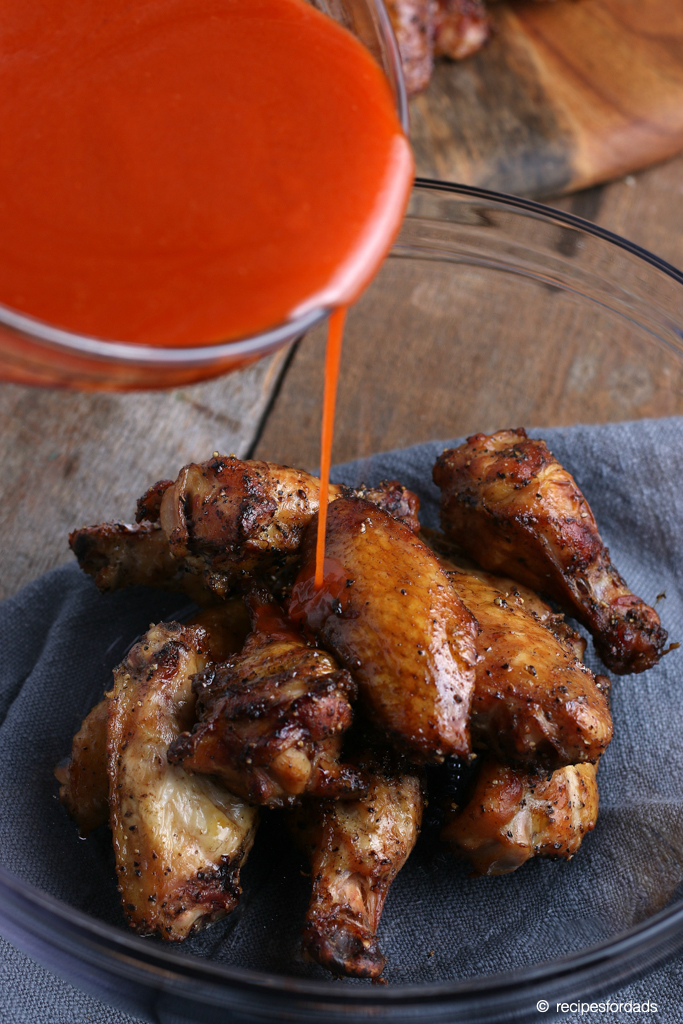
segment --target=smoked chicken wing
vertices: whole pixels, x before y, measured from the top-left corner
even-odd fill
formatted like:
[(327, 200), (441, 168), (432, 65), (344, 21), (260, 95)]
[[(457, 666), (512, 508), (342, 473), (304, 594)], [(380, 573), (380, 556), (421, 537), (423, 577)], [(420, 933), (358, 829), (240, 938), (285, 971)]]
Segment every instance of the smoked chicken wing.
[(351, 796), (366, 789), (365, 777), (339, 761), (343, 736), (353, 720), (351, 701), (356, 696), (356, 686), (348, 672), (339, 668), (329, 653), (310, 647), (265, 592), (254, 591), (249, 600), (255, 627), (240, 654), (198, 676), (193, 687), (198, 696), (199, 721), (191, 732), (183, 732), (170, 746), (168, 759), (190, 771), (216, 774), (234, 791), (252, 802), (270, 806), (285, 806), (297, 802), (304, 793), (334, 797)]
[[(608, 699), (609, 679), (595, 676), (581, 661), (582, 641), (564, 624), (560, 628), (555, 615), (534, 595), (523, 596), (510, 580), (467, 569), (442, 556), (440, 560), (458, 597), (476, 618), (479, 628), (477, 647), (479, 654), (470, 722), (473, 748), (488, 750), (505, 761), (537, 763), (551, 769), (582, 762), (596, 762), (612, 739), (612, 722)], [(541, 615), (533, 610), (539, 606), (545, 610)]]
[(309, 856), (313, 887), (303, 935), (304, 953), (336, 974), (376, 979), (382, 972), (385, 961), (377, 943), (376, 933), (389, 888), (413, 849), (419, 832), (424, 802), (420, 777), (408, 769), (399, 770), (367, 756), (363, 765), (373, 778), (367, 795), (357, 800), (331, 801), (306, 800), (293, 814), (290, 823), (293, 837)]
[(480, 768), (472, 795), (464, 808), (455, 808), (448, 811), (441, 837), (456, 855), (470, 861), (477, 875), (497, 875), (514, 871), (533, 856), (570, 859), (578, 850), (585, 834), (595, 827), (598, 811), (597, 765), (585, 764), (566, 767), (556, 771), (549, 777), (502, 765), (493, 759), (486, 759)]
[(398, 480), (383, 480), (374, 487), (368, 487), (364, 485), (345, 495), (348, 497), (353, 496), (373, 503), (407, 526), (415, 533), (419, 533), (420, 525), (418, 516), (420, 505), (420, 500), (416, 493), (403, 486)]
[(340, 498), (330, 504), (327, 517), (325, 579), (322, 591), (316, 591), (313, 580), (317, 520), (312, 522), (302, 547), (303, 566), (292, 593), (288, 613), (313, 633), (355, 675), (367, 713), (397, 746), (419, 760), (438, 762), (451, 753), (466, 757), (470, 754), (469, 715), (474, 682), (476, 623), (453, 590), (434, 553), (410, 529), (373, 504), (358, 498)]
[(190, 775), (167, 761), (167, 748), (176, 736), (192, 723), (195, 701), (190, 684), (193, 676), (207, 667), (206, 636), (201, 628), (168, 623), (151, 627), (144, 639), (136, 643), (115, 673), (108, 714), (107, 743), (110, 816), (119, 885), (125, 917), (133, 928), (141, 934), (158, 934), (168, 941), (181, 941), (198, 927), (212, 922), (234, 908), (240, 896), (239, 873), (253, 842), (258, 813), (214, 778)]
[[(138, 517), (151, 517), (132, 526), (120, 522), (76, 529), (68, 538), (82, 569), (93, 577), (100, 590), (109, 591), (137, 584), (187, 592), (198, 604), (220, 601), (244, 580), (254, 576), (265, 578), (286, 568), (297, 558), (303, 532), (319, 508), (319, 479), (303, 471), (259, 461), (244, 461), (231, 456), (215, 456), (206, 463), (185, 466), (175, 481), (163, 480), (152, 486), (138, 502)], [(382, 481), (377, 487), (359, 492), (417, 530), (418, 497), (395, 481)], [(330, 499), (353, 492), (343, 485), (330, 485)]]
[(554, 459), (543, 441), (529, 438), (522, 429), (503, 431), (490, 436), (475, 434), (458, 448), (444, 451), (434, 467), (433, 476), (442, 493), (441, 511), (442, 527), (448, 537), (487, 570), (511, 576), (551, 598), (590, 630), (597, 651), (606, 666), (618, 674), (644, 671), (659, 661), (668, 637), (655, 611), (632, 593), (612, 564), (589, 505), (570, 474)]
[[(486, 571), (464, 555), (462, 549), (447, 539), (441, 531), (422, 527), (420, 534), (429, 546), (450, 563), (449, 569), (455, 568), (474, 576), (502, 593), (506, 600), (532, 614), (536, 620), (544, 625), (560, 642), (572, 648), (578, 661), (583, 661), (587, 644), (585, 639), (565, 621), (564, 614), (554, 612), (550, 605), (533, 590), (514, 579)], [(610, 682), (607, 677), (601, 676), (601, 688)]]
[[(107, 772), (107, 726), (110, 695), (106, 695), (87, 715), (73, 740), (70, 758), (56, 767), (54, 774), (60, 783), (60, 801), (78, 826), (80, 835), (84, 838), (95, 828), (109, 821), (109, 780)], [(213, 660), (222, 660), (242, 647), (249, 629), (248, 615), (243, 601), (234, 600), (204, 611), (195, 616), (191, 624), (203, 626), (207, 648)]]

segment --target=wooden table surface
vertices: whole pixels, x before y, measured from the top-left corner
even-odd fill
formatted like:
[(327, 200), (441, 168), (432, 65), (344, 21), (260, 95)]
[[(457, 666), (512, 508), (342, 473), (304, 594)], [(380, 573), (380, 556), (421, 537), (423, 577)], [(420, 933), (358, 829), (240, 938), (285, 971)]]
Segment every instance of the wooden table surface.
[[(323, 337), (317, 331), (291, 349), (224, 379), (167, 393), (118, 395), (59, 393), (0, 384), (1, 459), (3, 485), (0, 596), (8, 596), (45, 571), (70, 559), (66, 534), (75, 527), (109, 519), (131, 519), (137, 496), (156, 478), (174, 476), (185, 462), (206, 459), (214, 449), (309, 467), (317, 466), (322, 379)], [(450, 350), (433, 338), (428, 344), (418, 331), (395, 353), (389, 339), (376, 352), (355, 330), (343, 362), (334, 459), (339, 462), (435, 437), (448, 438), (473, 430), (509, 426), (498, 388), (471, 391), (463, 380), (455, 397), (435, 392), (434, 381), (447, 371), (457, 377)], [(683, 267), (683, 155), (635, 176), (549, 203), (596, 222), (644, 246), (678, 267)], [(615, 401), (624, 401), (623, 415), (683, 412), (683, 386), (675, 389), (674, 406), (659, 407), (647, 366), (616, 367)], [(525, 412), (526, 423), (540, 425), (566, 422), (566, 411), (539, 387), (531, 394)], [(481, 311), (476, 302), (461, 309), (462, 328), (476, 334)], [(517, 312), (533, 333), (535, 310), (527, 307)], [(556, 373), (570, 377), (576, 366), (570, 362)], [(617, 404), (606, 418), (616, 418), (621, 408)]]

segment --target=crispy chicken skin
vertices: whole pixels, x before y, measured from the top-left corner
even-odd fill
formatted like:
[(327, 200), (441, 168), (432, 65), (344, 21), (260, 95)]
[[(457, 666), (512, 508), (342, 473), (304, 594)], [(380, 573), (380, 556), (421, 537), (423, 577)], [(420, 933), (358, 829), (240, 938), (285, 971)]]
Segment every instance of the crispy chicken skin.
[(322, 591), (316, 591), (313, 584), (317, 520), (312, 521), (302, 547), (303, 566), (293, 590), (288, 611), (338, 657), (357, 679), (366, 711), (393, 743), (420, 761), (437, 762), (452, 753), (467, 757), (470, 751), (469, 714), (474, 682), (476, 623), (454, 592), (434, 553), (411, 530), (371, 503), (357, 498), (340, 498), (330, 504), (327, 517), (325, 579)]
[(153, 523), (129, 524), (116, 522), (78, 529), (69, 535), (70, 546), (84, 572), (93, 577), (99, 590), (105, 593), (135, 585), (143, 585), (181, 591), (184, 587), (182, 568), (171, 554), (165, 534), (158, 525)]
[[(479, 654), (470, 723), (473, 748), (489, 750), (504, 761), (535, 763), (547, 769), (555, 769), (572, 764), (597, 761), (611, 741), (613, 730), (608, 698), (609, 681), (605, 676), (596, 678), (577, 656), (583, 645), (571, 637), (565, 640), (561, 631), (552, 632), (532, 609), (542, 602), (529, 597), (527, 605), (518, 588), (489, 574), (470, 572), (441, 556), (441, 563), (457, 595), (476, 618), (479, 628), (477, 647)], [(548, 608), (545, 618), (546, 624), (557, 619)]]
[[(565, 621), (563, 613), (556, 613), (535, 591), (511, 578), (487, 572), (463, 554), (461, 549), (446, 537), (441, 531), (422, 527), (419, 534), (439, 556), (443, 556), (450, 564), (448, 568), (466, 572), (499, 591), (507, 601), (531, 614), (551, 632), (562, 643), (571, 647), (579, 661), (583, 661), (587, 644), (585, 639)], [(600, 676), (600, 688), (609, 688), (610, 682), (608, 677)]]
[(156, 482), (150, 486), (142, 497), (137, 501), (136, 514), (136, 522), (139, 523), (143, 522), (158, 523), (160, 515), (161, 503), (165, 492), (173, 485), (174, 481), (163, 479)]
[(487, 759), (481, 766), (471, 798), (464, 808), (449, 810), (441, 836), (457, 856), (469, 860), (477, 875), (497, 875), (514, 871), (533, 856), (570, 859), (578, 850), (585, 834), (594, 828), (598, 812), (597, 766), (586, 764), (565, 767), (554, 772), (549, 779), (546, 774), (532, 774), (525, 770), (504, 766), (492, 759)]
[[(218, 456), (203, 464), (192, 464), (184, 467), (175, 483), (164, 492), (160, 508), (160, 521), (174, 556), (202, 570), (208, 587), (223, 597), (237, 577), (276, 571), (297, 558), (304, 531), (318, 510), (320, 480), (304, 471), (264, 462), (238, 460), (233, 456)], [(418, 498), (395, 481), (387, 481), (366, 492), (375, 503), (388, 505), (391, 513), (406, 517), (412, 529), (419, 529), (417, 522)], [(332, 484), (330, 488), (330, 500), (353, 492), (345, 486)]]
[(434, 42), (434, 25), (436, 6), (436, 0), (384, 0), (386, 5), (399, 48), (407, 91), (409, 95), (414, 95), (428, 86), (433, 70)]
[(462, 60), (476, 52), (488, 41), (491, 32), (489, 19), (483, 0), (436, 0), (436, 7), (434, 31), (435, 56), (444, 56), (454, 60)]
[(386, 963), (376, 941), (376, 933), (389, 888), (413, 849), (420, 829), (423, 806), (421, 779), (413, 771), (380, 764), (368, 756), (364, 766), (373, 779), (367, 796), (353, 801), (306, 801), (292, 813), (290, 824), (293, 836), (309, 857), (313, 882), (312, 894), (303, 933), (303, 953), (336, 974), (377, 979)]
[(197, 676), (192, 688), (198, 696), (199, 721), (191, 732), (183, 732), (169, 748), (168, 759), (190, 771), (217, 775), (234, 791), (254, 803), (280, 808), (297, 802), (304, 793), (332, 797), (352, 796), (367, 789), (366, 778), (339, 760), (343, 736), (353, 720), (351, 701), (356, 696), (356, 686), (348, 672), (339, 668), (330, 655), (309, 646), (264, 591), (254, 591), (250, 597), (254, 626), (241, 654)]
[(570, 474), (556, 461), (543, 441), (528, 438), (524, 429), (502, 431), (492, 435), (475, 434), (460, 447), (442, 452), (432, 474), (442, 492), (441, 517), (445, 534), (486, 569), (510, 576), (556, 600), (562, 609), (580, 621), (592, 633), (597, 653), (609, 669), (619, 674), (642, 672), (658, 662), (668, 638), (655, 611), (632, 593), (611, 562), (590, 507)]
[[(105, 697), (88, 714), (74, 737), (70, 759), (56, 767), (54, 774), (60, 783), (60, 801), (79, 826), (79, 832), (84, 838), (95, 828), (109, 820), (107, 761), (107, 723), (109, 698)], [(225, 659), (242, 648), (250, 627), (248, 614), (242, 599), (235, 599), (213, 608), (207, 609), (197, 614), (189, 624), (204, 627), (208, 652), (214, 661)]]
[(107, 762), (107, 719), (109, 700), (105, 697), (87, 715), (73, 740), (70, 760), (55, 769), (55, 776), (60, 783), (59, 800), (79, 827), (79, 834), (84, 838), (95, 828), (107, 822), (109, 818)]
[[(138, 524), (113, 523), (81, 528), (70, 535), (69, 543), (83, 570), (94, 578), (99, 589), (106, 592), (137, 584), (187, 592), (198, 604), (216, 603), (251, 576), (265, 577), (284, 569), (296, 559), (303, 533), (319, 506), (319, 479), (305, 472), (264, 462), (239, 460), (233, 456), (217, 456), (205, 463), (185, 466), (175, 481), (162, 480), (151, 486), (138, 503)], [(419, 498), (396, 481), (383, 481), (374, 488), (363, 488), (359, 492), (418, 531)], [(331, 485), (330, 498), (355, 492), (342, 485)]]
[(151, 627), (142, 641), (136, 643), (115, 673), (108, 715), (107, 744), (110, 816), (119, 886), (125, 916), (132, 927), (141, 934), (157, 934), (169, 941), (181, 941), (198, 928), (234, 909), (240, 895), (239, 872), (253, 842), (258, 812), (233, 794), (214, 778), (191, 776), (166, 760), (167, 745), (192, 722), (195, 703), (191, 687), (192, 676), (207, 666), (206, 636), (202, 628), (166, 623)]
[[(233, 456), (215, 456), (206, 463), (185, 465), (172, 486), (165, 490), (160, 507), (160, 522), (174, 557), (184, 561), (203, 576), (208, 588), (223, 597), (238, 579), (245, 575), (275, 571), (296, 557), (304, 530), (319, 508), (319, 479), (303, 471), (264, 462), (239, 460)], [(333, 499), (345, 489), (333, 485), (330, 492)]]
[[(265, 575), (285, 566), (296, 555), (304, 529), (319, 507), (319, 480), (306, 472), (257, 461), (244, 461), (231, 456), (217, 456), (205, 463), (185, 466), (175, 481), (162, 480), (151, 486), (138, 502), (137, 525), (114, 523), (83, 528), (70, 534), (70, 544), (83, 570), (92, 576), (100, 590), (109, 591), (136, 584), (186, 591), (199, 603), (223, 598), (244, 577), (256, 571)], [(332, 498), (348, 489), (332, 485)]]
[(373, 503), (407, 526), (415, 533), (419, 533), (420, 527), (418, 516), (420, 505), (419, 497), (396, 480), (383, 480), (375, 487), (368, 487), (364, 485), (352, 492), (354, 496)]

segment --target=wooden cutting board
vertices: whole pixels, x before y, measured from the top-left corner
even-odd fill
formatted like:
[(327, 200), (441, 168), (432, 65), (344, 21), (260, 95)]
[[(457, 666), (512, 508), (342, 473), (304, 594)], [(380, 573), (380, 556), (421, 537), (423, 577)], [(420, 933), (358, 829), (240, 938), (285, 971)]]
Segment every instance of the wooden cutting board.
[(411, 102), (411, 131), (419, 174), (524, 195), (546, 195), (572, 191), (622, 176), (683, 151), (683, 0), (559, 0), (555, 3), (537, 3), (532, 0), (504, 0), (490, 5), (496, 34), (480, 53), (461, 63), (438, 60), (430, 88)]

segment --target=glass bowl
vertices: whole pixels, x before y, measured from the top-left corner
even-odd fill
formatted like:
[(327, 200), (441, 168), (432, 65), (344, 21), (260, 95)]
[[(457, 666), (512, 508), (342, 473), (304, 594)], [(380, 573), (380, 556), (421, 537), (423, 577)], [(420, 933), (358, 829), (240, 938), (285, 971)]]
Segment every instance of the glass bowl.
[[(398, 351), (403, 337), (423, 326), (426, 335), (441, 331), (444, 357), (459, 366), (464, 387), (484, 397), (495, 386), (508, 403), (503, 416), (529, 425), (528, 382), (547, 385), (559, 423), (683, 412), (683, 274), (642, 249), (580, 219), (531, 202), (466, 187), (423, 181), (416, 184), (407, 218), (389, 260), (354, 312), (354, 331), (375, 331), (384, 319), (387, 351)], [(211, 960), (211, 940), (199, 950), (168, 949), (155, 940), (142, 939), (83, 910), (89, 904), (69, 905), (49, 895), (51, 858), (46, 856), (42, 880), (15, 863), (9, 872), (5, 845), (0, 851), (0, 932), (27, 954), (77, 986), (144, 1019), (172, 1024), (184, 1022), (334, 1022), (378, 1021), (463, 1022), (536, 1019), (536, 1002), (588, 1001), (650, 971), (683, 948), (683, 863), (674, 854), (666, 861), (666, 884), (657, 890), (659, 876), (649, 855), (651, 835), (643, 852), (650, 894), (630, 921), (604, 925), (599, 943), (584, 934), (563, 945), (561, 919), (543, 962), (524, 962), (511, 952), (508, 971), (492, 975), (480, 971), (477, 949), (472, 949), (467, 972), (418, 984), (393, 983), (384, 987), (324, 980), (323, 975), (259, 969), (257, 955), (251, 963)], [(57, 823), (60, 814), (49, 779), (51, 766), (65, 753), (71, 738), (46, 727), (36, 758), (45, 762), (23, 784), (45, 793), (45, 818)], [(539, 349), (530, 339), (526, 349), (516, 349), (512, 366), (505, 363), (506, 310), (514, 299), (517, 308), (534, 310), (535, 338), (544, 341), (545, 374), (538, 380)], [(489, 376), (476, 374), (477, 336), (456, 333), (464, 302), (480, 303), (483, 333), (493, 332), (498, 363), (486, 349)], [(630, 405), (619, 404), (619, 373), (626, 365), (647, 366), (650, 384)], [(563, 393), (553, 391), (552, 366), (566, 361), (568, 350), (576, 366)], [(273, 932), (291, 927), (274, 901), (262, 911), (261, 926)], [(93, 682), (74, 679), (77, 701), (87, 710)], [(433, 941), (421, 933), (418, 907), (404, 926), (416, 941)], [(658, 845), (675, 850), (678, 837), (659, 822)], [(109, 670), (122, 656), (103, 640), (102, 661)], [(448, 935), (449, 910), (444, 904), (442, 943)], [(248, 905), (233, 923), (236, 930), (249, 912)], [(16, 829), (21, 828), (21, 807), (17, 802)], [(340, 428), (350, 412), (340, 407)], [(511, 905), (512, 920), (525, 908)], [(537, 337), (548, 323), (548, 338)], [(615, 403), (604, 412), (610, 393)]]
[[(304, 334), (328, 315), (328, 309), (313, 310), (257, 335), (228, 343), (182, 348), (140, 345), (88, 337), (55, 327), (0, 304), (0, 380), (22, 384), (116, 391), (172, 387), (193, 383), (238, 369), (271, 353)], [(308, 0), (316, 7), (351, 31), (373, 55), (386, 75), (404, 131), (408, 134), (408, 107), (398, 48), (383, 0)]]

